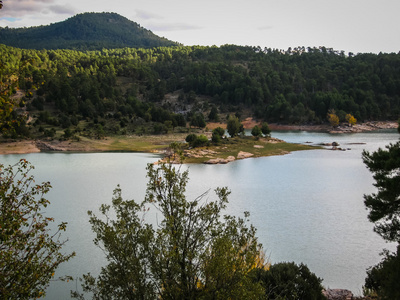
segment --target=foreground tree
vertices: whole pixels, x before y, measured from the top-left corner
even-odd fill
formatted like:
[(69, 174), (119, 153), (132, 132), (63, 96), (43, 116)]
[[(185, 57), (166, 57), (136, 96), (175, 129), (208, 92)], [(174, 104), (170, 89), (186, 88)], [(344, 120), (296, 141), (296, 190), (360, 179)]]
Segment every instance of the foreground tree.
[(42, 211), (50, 202), (43, 197), (51, 188), (50, 183), (34, 184), (34, 177), (28, 174), (34, 168), (25, 159), (15, 165), (7, 167), (0, 165), (0, 252), (0, 294), (2, 299), (22, 299), (39, 298), (45, 296), (45, 291), (57, 268), (60, 264), (69, 260), (74, 254), (63, 254), (61, 250), (65, 242), (60, 240), (60, 232), (66, 230), (66, 223), (59, 224), (57, 231), (52, 233), (49, 226), (53, 219), (44, 215)]
[(400, 277), (400, 246), (398, 245), (397, 249), (397, 253), (391, 253), (386, 250), (383, 253), (384, 257), (380, 263), (367, 271), (367, 277), (365, 281), (365, 287), (368, 291), (372, 291), (372, 294), (375, 293), (379, 296), (379, 299), (385, 299), (389, 300), (396, 299), (400, 299), (400, 291), (399, 287)]
[[(102, 205), (100, 210), (105, 219), (101, 219), (90, 212), (90, 222), (96, 235), (95, 243), (105, 251), (109, 264), (103, 268), (99, 277), (95, 278), (89, 274), (83, 276), (83, 292), (93, 292), (93, 299), (229, 299), (247, 299), (257, 297), (264, 292), (260, 282), (253, 281), (249, 274), (252, 269), (265, 267), (261, 245), (257, 242), (255, 227), (247, 225), (247, 214), (245, 219), (229, 216), (221, 217), (221, 213), (226, 207), (229, 193), (226, 188), (216, 189), (217, 201), (205, 201), (206, 192), (193, 200), (187, 200), (185, 194), (188, 177), (188, 171), (182, 172), (171, 165), (162, 165), (158, 167), (149, 164), (147, 171), (149, 179), (146, 196), (143, 202), (139, 204), (132, 200), (123, 200), (119, 188), (115, 189), (112, 207), (115, 212), (116, 220), (110, 218), (110, 206)], [(163, 216), (156, 227), (144, 222), (150, 204)], [(83, 299), (85, 295), (74, 292), (72, 296)]]
[(362, 156), (364, 162), (372, 173), (375, 181), (374, 185), (377, 189), (377, 193), (364, 196), (365, 200), (365, 204), (370, 211), (368, 217), (371, 222), (375, 223), (374, 230), (387, 241), (398, 243), (397, 249), (397, 253), (390, 253), (386, 249), (383, 253), (384, 256), (381, 262), (368, 270), (365, 285), (366, 289), (378, 295), (380, 299), (399, 299), (400, 295), (398, 285), (400, 281), (400, 200), (400, 142), (386, 146), (386, 150), (382, 149), (372, 153), (364, 151)]
[(377, 193), (364, 196), (366, 207), (370, 210), (368, 217), (371, 222), (375, 223), (374, 230), (386, 240), (393, 242), (400, 242), (400, 142), (386, 146), (386, 150), (380, 148), (375, 152), (371, 153), (364, 151), (362, 155), (363, 160), (369, 170), (373, 173), (373, 177), (375, 181), (374, 185), (377, 189)]
[(289, 300), (306, 299), (319, 300), (326, 299), (322, 293), (323, 288), (321, 284), (322, 280), (309, 270), (307, 266), (303, 264), (298, 265), (293, 262), (281, 262), (270, 266), (268, 270), (264, 269), (257, 269), (253, 271), (255, 279), (260, 281), (264, 285), (266, 292), (266, 299), (284, 299)]

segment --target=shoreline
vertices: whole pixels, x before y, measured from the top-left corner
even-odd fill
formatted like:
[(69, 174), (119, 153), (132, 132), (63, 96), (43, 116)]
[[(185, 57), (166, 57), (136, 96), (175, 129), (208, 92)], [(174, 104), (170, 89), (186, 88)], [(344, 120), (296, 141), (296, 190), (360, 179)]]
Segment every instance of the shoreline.
[[(101, 152), (134, 152), (161, 153), (172, 141), (180, 141), (185, 139), (186, 134), (168, 134), (170, 135), (151, 136), (109, 137), (99, 140), (94, 140), (82, 137), (80, 141), (69, 140), (65, 141), (54, 140), (50, 141), (46, 140), (31, 140), (5, 141), (0, 142), (0, 155), (17, 154), (24, 154), (44, 152), (58, 152), (63, 153), (74, 152), (78, 153)], [(272, 131), (296, 131), (325, 132), (334, 134), (370, 132), (385, 129), (397, 129), (398, 123), (393, 121), (389, 122), (374, 121), (353, 125), (355, 126), (342, 125), (335, 128), (326, 124), (318, 125), (289, 125), (274, 123), (268, 124)], [(247, 118), (242, 123), (246, 129), (250, 129), (261, 123), (251, 118)], [(227, 124), (217, 123), (209, 123), (206, 127), (210, 130), (216, 127), (222, 127)]]
[(269, 124), (270, 129), (273, 131), (294, 131), (325, 132), (334, 134), (339, 133), (355, 133), (368, 132), (386, 129), (397, 129), (399, 124), (395, 121), (371, 121), (363, 123), (357, 124), (353, 126), (340, 124), (339, 126), (334, 128), (328, 124), (314, 125), (289, 125), (274, 123)]

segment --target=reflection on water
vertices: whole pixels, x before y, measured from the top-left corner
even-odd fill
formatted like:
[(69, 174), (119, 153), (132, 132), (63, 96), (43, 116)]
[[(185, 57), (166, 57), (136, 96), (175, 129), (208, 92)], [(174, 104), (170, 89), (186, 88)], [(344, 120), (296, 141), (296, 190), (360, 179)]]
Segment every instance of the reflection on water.
[[(361, 294), (366, 268), (380, 261), (379, 254), (384, 247), (393, 248), (372, 231), (373, 224), (369, 223), (363, 201), (363, 195), (374, 191), (372, 177), (361, 161), (362, 149), (373, 151), (399, 139), (393, 130), (388, 132), (334, 135), (304, 132), (273, 132), (273, 136), (291, 142), (315, 144), (337, 142), (344, 148), (352, 150), (342, 151), (318, 150), (294, 152), (289, 155), (242, 160), (225, 165), (190, 165), (188, 196), (195, 197), (207, 190), (227, 185), (231, 191), (227, 213), (239, 215), (248, 210), (251, 214), (251, 220), (258, 230), (258, 236), (272, 262), (287, 261), (304, 262), (318, 276), (324, 279), (323, 283), (326, 287), (351, 289), (355, 294)], [(94, 237), (88, 222), (87, 210), (96, 211), (102, 203), (110, 203), (113, 189), (120, 183), (125, 198), (142, 201), (146, 188), (146, 165), (158, 159), (155, 155), (133, 153), (51, 154), (40, 153), (25, 155), (4, 155), (0, 157), (2, 164), (12, 164), (23, 156), (36, 166), (35, 175), (37, 181), (51, 181), (53, 188), (47, 196), (52, 203), (46, 212), (60, 221), (68, 221), (68, 241), (65, 251), (77, 251), (77, 257), (60, 267), (59, 274), (67, 274), (77, 277), (88, 272), (96, 275), (104, 263), (104, 254), (91, 243)], [(47, 299), (69, 299), (69, 289), (76, 289), (76, 283), (63, 283), (53, 282), (48, 291)]]

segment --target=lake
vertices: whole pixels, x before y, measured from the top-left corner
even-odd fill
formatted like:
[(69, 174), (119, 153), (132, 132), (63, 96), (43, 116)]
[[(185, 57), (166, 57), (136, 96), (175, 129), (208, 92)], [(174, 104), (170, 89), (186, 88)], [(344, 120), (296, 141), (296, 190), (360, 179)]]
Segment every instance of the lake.
[[(187, 192), (188, 198), (192, 199), (210, 189), (209, 198), (214, 197), (213, 190), (218, 187), (226, 186), (232, 191), (226, 213), (242, 217), (244, 211), (250, 211), (252, 224), (257, 228), (258, 237), (272, 263), (283, 261), (303, 262), (318, 276), (323, 278), (323, 285), (328, 288), (342, 288), (351, 290), (355, 295), (361, 295), (367, 267), (377, 264), (381, 259), (379, 254), (384, 247), (394, 251), (394, 245), (385, 243), (373, 230), (373, 224), (368, 221), (362, 195), (374, 192), (372, 176), (362, 162), (361, 155), (363, 149), (373, 151), (399, 139), (395, 130), (368, 133), (346, 134), (332, 134), (309, 132), (273, 132), (272, 136), (290, 142), (315, 144), (337, 142), (347, 151), (314, 150), (294, 152), (289, 155), (247, 159), (223, 165), (189, 165), (189, 180)], [(98, 211), (99, 206), (104, 203), (111, 203), (113, 189), (120, 184), (124, 198), (140, 201), (144, 198), (147, 183), (145, 166), (159, 159), (157, 155), (138, 153), (37, 153), (22, 155), (0, 155), (2, 164), (13, 164), (23, 157), (36, 166), (34, 173), (37, 182), (50, 181), (53, 187), (47, 197), (52, 203), (47, 209), (47, 214), (56, 218), (56, 222), (68, 221), (67, 236), (69, 240), (64, 250), (68, 252), (75, 251), (77, 256), (60, 267), (56, 275), (67, 274), (77, 278), (88, 271), (95, 275), (105, 263), (104, 253), (93, 244), (94, 235), (91, 230), (87, 214), (88, 210)], [(79, 282), (64, 283), (55, 281), (51, 283), (46, 299), (69, 299), (69, 289), (80, 289)]]

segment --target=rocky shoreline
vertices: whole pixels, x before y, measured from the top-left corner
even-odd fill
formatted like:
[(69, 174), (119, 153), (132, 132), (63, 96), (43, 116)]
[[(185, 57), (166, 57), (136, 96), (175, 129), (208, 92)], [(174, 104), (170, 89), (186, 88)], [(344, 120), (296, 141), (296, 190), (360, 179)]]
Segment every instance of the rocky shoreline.
[(361, 123), (353, 126), (349, 126), (348, 124), (341, 124), (337, 127), (333, 127), (327, 124), (315, 125), (290, 125), (275, 123), (269, 124), (270, 129), (273, 131), (281, 130), (296, 131), (309, 131), (335, 133), (354, 133), (367, 132), (385, 129), (395, 129), (399, 126), (397, 122), (393, 121), (373, 121), (369, 122)]

